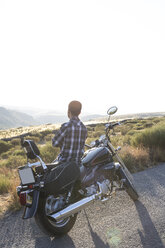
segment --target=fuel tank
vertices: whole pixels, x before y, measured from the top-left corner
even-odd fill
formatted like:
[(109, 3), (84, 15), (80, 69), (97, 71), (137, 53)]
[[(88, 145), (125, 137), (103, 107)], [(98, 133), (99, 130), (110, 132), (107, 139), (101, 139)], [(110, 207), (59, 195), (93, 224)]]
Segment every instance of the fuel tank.
[(84, 158), (83, 156), (82, 162), (85, 167), (92, 167), (96, 165), (108, 162), (112, 162), (113, 161), (110, 151), (109, 152), (108, 148), (104, 147), (99, 147), (97, 148), (93, 148), (89, 150), (84, 153)]

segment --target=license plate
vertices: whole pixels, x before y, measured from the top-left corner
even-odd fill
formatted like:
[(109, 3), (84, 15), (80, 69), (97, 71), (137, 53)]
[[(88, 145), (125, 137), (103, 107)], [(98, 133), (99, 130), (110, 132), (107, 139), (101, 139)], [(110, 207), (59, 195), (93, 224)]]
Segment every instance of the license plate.
[(22, 183), (23, 185), (28, 184), (30, 184), (35, 183), (35, 179), (31, 168), (23, 168), (25, 169), (20, 169), (19, 171), (19, 175)]

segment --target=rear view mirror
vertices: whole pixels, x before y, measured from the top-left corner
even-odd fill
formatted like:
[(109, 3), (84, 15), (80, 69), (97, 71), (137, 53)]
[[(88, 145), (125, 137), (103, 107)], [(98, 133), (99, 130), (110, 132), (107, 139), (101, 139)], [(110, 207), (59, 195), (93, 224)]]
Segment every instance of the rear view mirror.
[(107, 113), (109, 116), (115, 114), (117, 112), (118, 108), (116, 106), (112, 106), (114, 107), (109, 108), (107, 112)]

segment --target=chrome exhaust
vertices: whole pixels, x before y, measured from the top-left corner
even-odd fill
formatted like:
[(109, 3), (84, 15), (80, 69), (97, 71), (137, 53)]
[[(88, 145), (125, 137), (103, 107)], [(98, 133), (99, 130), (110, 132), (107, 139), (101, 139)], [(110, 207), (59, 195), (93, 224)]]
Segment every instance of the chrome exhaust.
[(58, 221), (61, 219), (67, 218), (68, 217), (74, 214), (79, 212), (81, 210), (89, 205), (96, 200), (100, 198), (99, 197), (102, 195), (101, 191), (100, 193), (92, 195), (93, 196), (87, 197), (77, 202), (72, 204), (64, 209), (54, 214), (49, 215), (48, 217), (51, 219)]

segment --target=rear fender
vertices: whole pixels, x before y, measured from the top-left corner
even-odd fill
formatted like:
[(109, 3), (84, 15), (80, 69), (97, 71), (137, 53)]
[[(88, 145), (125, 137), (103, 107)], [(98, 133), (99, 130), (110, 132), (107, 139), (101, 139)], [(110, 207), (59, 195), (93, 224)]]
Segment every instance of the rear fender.
[(33, 194), (33, 198), (32, 205), (31, 207), (26, 207), (28, 206), (25, 207), (24, 212), (22, 218), (22, 219), (26, 219), (31, 218), (34, 216), (35, 216), (38, 206), (39, 199), (40, 193), (40, 191), (34, 190)]

